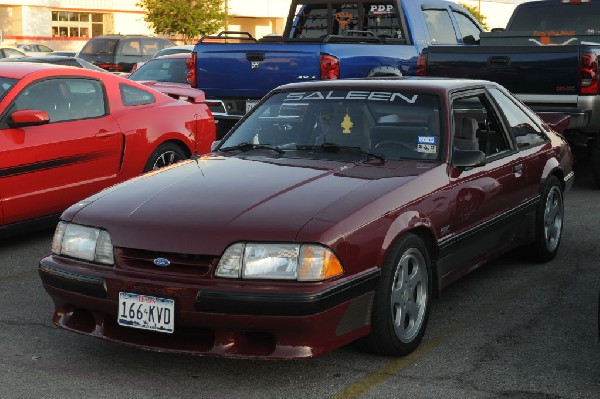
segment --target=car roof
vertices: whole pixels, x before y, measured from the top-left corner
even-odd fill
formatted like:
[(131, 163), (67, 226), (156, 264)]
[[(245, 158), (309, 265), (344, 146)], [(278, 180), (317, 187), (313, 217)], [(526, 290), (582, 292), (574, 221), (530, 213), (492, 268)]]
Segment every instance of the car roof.
[(2, 62), (0, 65), (0, 76), (9, 78), (20, 79), (28, 75), (39, 71), (50, 70), (60, 68), (70, 70), (74, 70), (74, 68), (63, 66), (50, 64), (38, 63), (16, 62)]
[(435, 92), (447, 92), (460, 89), (474, 88), (484, 86), (497, 85), (491, 81), (456, 78), (422, 77), (400, 77), (396, 78), (390, 77), (369, 78), (315, 81), (310, 81), (298, 83), (292, 83), (281, 86), (276, 90), (298, 90), (313, 89), (317, 90), (330, 89), (350, 89), (387, 90), (391, 89), (412, 90)]

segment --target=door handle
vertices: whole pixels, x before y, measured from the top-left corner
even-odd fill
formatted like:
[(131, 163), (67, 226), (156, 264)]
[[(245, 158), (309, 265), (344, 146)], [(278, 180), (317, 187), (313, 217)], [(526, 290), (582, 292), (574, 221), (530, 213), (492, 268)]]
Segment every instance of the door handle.
[(488, 63), (488, 67), (493, 68), (509, 68), (511, 65), (511, 60), (509, 57), (501, 56), (493, 56), (488, 58), (487, 63)]
[(118, 133), (115, 131), (111, 131), (101, 130), (94, 136), (97, 138), (106, 138), (111, 137), (116, 135)]
[(523, 165), (521, 164), (517, 164), (513, 166), (513, 170), (515, 174), (515, 175), (520, 176), (522, 174), (523, 170)]

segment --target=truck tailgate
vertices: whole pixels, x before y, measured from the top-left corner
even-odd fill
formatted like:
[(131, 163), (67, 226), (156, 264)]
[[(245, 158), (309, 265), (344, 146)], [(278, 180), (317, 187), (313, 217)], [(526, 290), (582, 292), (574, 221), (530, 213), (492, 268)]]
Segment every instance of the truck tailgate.
[[(318, 80), (320, 76), (320, 43), (289, 43), (285, 45), (260, 43), (256, 44), (213, 44), (207, 43), (197, 45), (198, 88), (202, 89), (209, 98), (214, 96), (223, 97), (259, 98), (265, 95), (270, 89), (286, 83), (307, 80)], [(203, 80), (203, 76), (210, 76), (210, 79)]]
[(579, 73), (579, 46), (568, 46), (435, 46), (430, 46), (427, 51), (427, 75), (434, 76), (455, 77), (490, 80), (501, 84), (516, 94), (576, 94), (578, 89)]

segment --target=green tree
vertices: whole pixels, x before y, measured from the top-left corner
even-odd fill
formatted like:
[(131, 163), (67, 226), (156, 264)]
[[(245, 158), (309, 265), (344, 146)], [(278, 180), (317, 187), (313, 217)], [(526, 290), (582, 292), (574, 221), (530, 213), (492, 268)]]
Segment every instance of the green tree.
[(477, 7), (468, 5), (461, 3), (459, 3), (462, 7), (466, 9), (481, 25), (485, 30), (489, 30), (489, 28), (485, 21), (486, 17), (480, 13), (479, 9)]
[(144, 20), (152, 25), (156, 34), (177, 35), (181, 35), (186, 43), (190, 43), (195, 39), (205, 35), (216, 33), (223, 28), (226, 16), (225, 8), (222, 0), (140, 0), (136, 5), (146, 9), (148, 13)]

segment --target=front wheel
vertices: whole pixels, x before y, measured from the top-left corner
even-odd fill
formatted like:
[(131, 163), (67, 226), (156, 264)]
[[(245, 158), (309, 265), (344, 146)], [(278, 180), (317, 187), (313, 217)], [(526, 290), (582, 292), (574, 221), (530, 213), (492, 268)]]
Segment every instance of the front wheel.
[(159, 146), (150, 156), (144, 168), (144, 172), (148, 172), (154, 170), (179, 162), (187, 158), (185, 153), (178, 144), (170, 143), (164, 143)]
[(554, 258), (558, 250), (562, 235), (564, 211), (563, 191), (558, 178), (551, 175), (548, 179), (541, 198), (541, 201), (536, 212), (535, 239), (532, 249), (532, 253), (534, 260), (545, 262)]
[(419, 344), (424, 334), (429, 314), (432, 288), (432, 280), (431, 263), (426, 245), (420, 237), (411, 233), (403, 236), (395, 242), (390, 250), (382, 268), (382, 273), (375, 294), (372, 317), (371, 334), (364, 339), (369, 349), (376, 353), (395, 356), (404, 356), (415, 350)]

